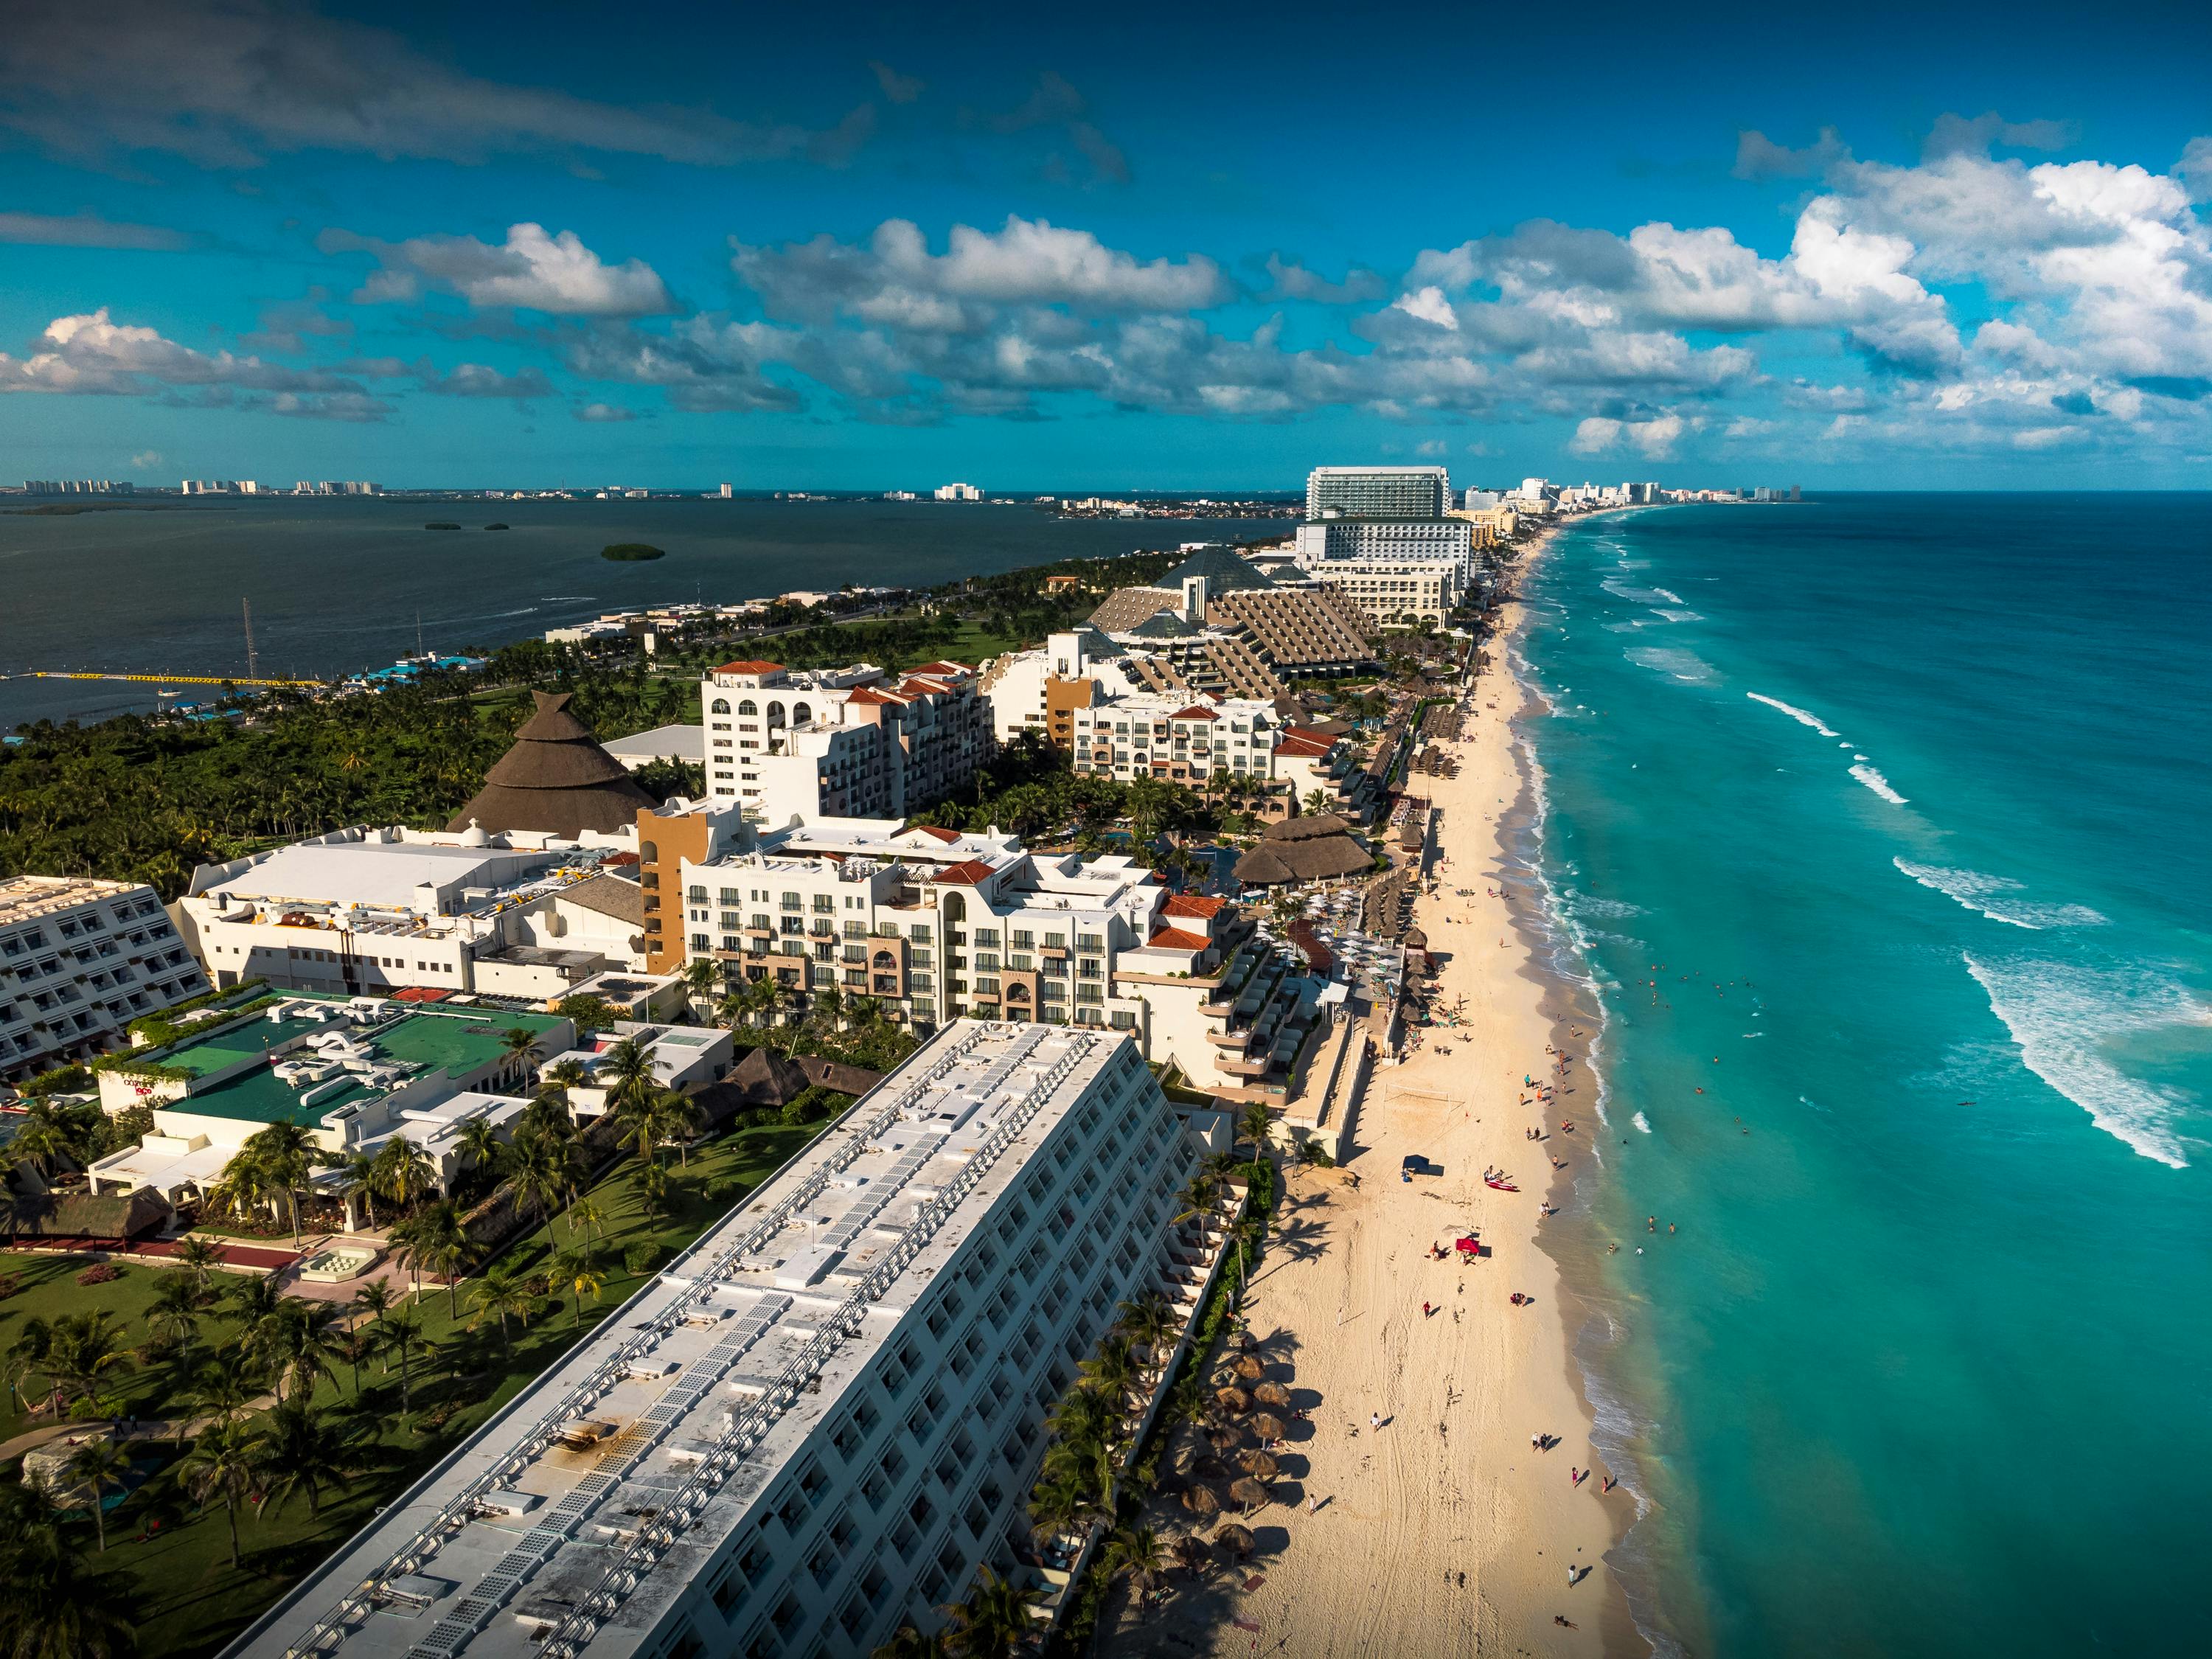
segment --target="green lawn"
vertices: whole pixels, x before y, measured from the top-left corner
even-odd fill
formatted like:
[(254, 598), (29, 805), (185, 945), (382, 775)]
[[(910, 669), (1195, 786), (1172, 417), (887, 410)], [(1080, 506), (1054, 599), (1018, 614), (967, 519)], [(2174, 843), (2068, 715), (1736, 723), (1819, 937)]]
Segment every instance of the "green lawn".
[[(129, 1573), (142, 1659), (191, 1659), (214, 1652), (453, 1444), (469, 1434), (638, 1289), (645, 1276), (626, 1273), (620, 1259), (629, 1245), (648, 1240), (665, 1256), (689, 1243), (789, 1159), (822, 1126), (769, 1126), (738, 1131), (690, 1153), (689, 1170), (671, 1164), (667, 1214), (649, 1221), (641, 1210), (636, 1161), (626, 1157), (588, 1195), (605, 1218), (596, 1249), (605, 1285), (596, 1303), (559, 1291), (526, 1328), (511, 1332), (511, 1352), (504, 1354), (495, 1323), (471, 1332), (466, 1282), (458, 1288), (459, 1320), (449, 1315), (447, 1291), (426, 1285), (421, 1304), (428, 1347), (414, 1353), (411, 1417), (403, 1413), (398, 1360), (370, 1362), (357, 1396), (346, 1372), (319, 1386), (316, 1401), (356, 1430), (361, 1469), (313, 1516), (301, 1492), (278, 1515), (240, 1515), (240, 1565), (230, 1565), (228, 1531), (219, 1507), (200, 1515), (173, 1479), (167, 1462), (108, 1518), (109, 1565)], [(571, 1245), (568, 1226), (558, 1218), (510, 1246), (501, 1257), (527, 1267)], [(127, 1292), (141, 1311), (151, 1291), (129, 1288), (150, 1270), (76, 1294), (91, 1300)], [(89, 1527), (82, 1528), (83, 1548), (94, 1548)]]
[[(102, 1285), (80, 1287), (76, 1279), (90, 1264), (84, 1257), (9, 1252), (0, 1255), (0, 1273), (19, 1278), (22, 1288), (0, 1303), (0, 1356), (20, 1340), (29, 1322), (98, 1310), (111, 1313), (123, 1347), (135, 1349), (150, 1336), (144, 1317), (165, 1275), (179, 1270), (124, 1262), (120, 1278)], [(112, 1389), (125, 1412), (143, 1418), (161, 1417), (162, 1379), (158, 1370), (138, 1366)], [(30, 1419), (16, 1389), (11, 1386), (0, 1401), (0, 1442), (52, 1419)], [(203, 1339), (220, 1348), (233, 1334), (231, 1322), (214, 1316), (203, 1320)], [(210, 1279), (219, 1293), (237, 1281), (234, 1274), (212, 1273)]]

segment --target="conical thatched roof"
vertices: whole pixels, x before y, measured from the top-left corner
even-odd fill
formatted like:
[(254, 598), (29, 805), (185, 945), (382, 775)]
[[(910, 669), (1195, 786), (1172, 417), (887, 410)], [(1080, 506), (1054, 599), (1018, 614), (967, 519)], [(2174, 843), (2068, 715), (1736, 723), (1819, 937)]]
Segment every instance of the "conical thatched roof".
[(453, 817), (448, 830), (466, 830), (472, 823), (489, 833), (531, 830), (573, 839), (586, 830), (612, 832), (635, 823), (639, 808), (659, 805), (567, 710), (569, 693), (532, 692), (537, 711), (517, 732), (514, 744), (489, 771), (483, 788)]
[(1291, 1396), (1288, 1389), (1278, 1382), (1270, 1381), (1259, 1383), (1252, 1391), (1256, 1403), (1268, 1407), (1286, 1408), (1291, 1405)]
[(1241, 1524), (1229, 1523), (1220, 1528), (1215, 1534), (1215, 1542), (1238, 1556), (1249, 1555), (1254, 1548), (1255, 1540), (1249, 1529)]
[(1276, 842), (1296, 842), (1310, 840), (1326, 836), (1349, 832), (1353, 827), (1350, 821), (1334, 812), (1324, 811), (1291, 817), (1268, 826), (1263, 833), (1265, 839)]

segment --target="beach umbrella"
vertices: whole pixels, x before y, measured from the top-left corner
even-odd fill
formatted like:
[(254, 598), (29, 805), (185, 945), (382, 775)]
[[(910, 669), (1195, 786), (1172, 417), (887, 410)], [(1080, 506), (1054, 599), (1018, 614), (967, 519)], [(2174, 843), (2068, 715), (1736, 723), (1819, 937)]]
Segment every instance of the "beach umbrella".
[(1263, 1406), (1281, 1409), (1287, 1409), (1291, 1403), (1289, 1390), (1284, 1385), (1273, 1382), (1262, 1382), (1252, 1391), (1255, 1402)]
[(1235, 1363), (1233, 1370), (1239, 1377), (1249, 1382), (1257, 1382), (1264, 1376), (1264, 1368), (1261, 1361), (1249, 1353), (1241, 1356)]
[(1249, 1528), (1240, 1524), (1232, 1522), (1219, 1528), (1215, 1535), (1215, 1542), (1237, 1557), (1249, 1556), (1254, 1547), (1254, 1536)]
[(1172, 1547), (1176, 1559), (1186, 1570), (1197, 1573), (1210, 1561), (1211, 1553), (1204, 1541), (1193, 1533), (1179, 1538)]
[(1273, 1479), (1279, 1471), (1276, 1459), (1262, 1450), (1250, 1449), (1243, 1454), (1238, 1461), (1244, 1471), (1256, 1480), (1263, 1482)]
[(1271, 1414), (1263, 1413), (1254, 1417), (1248, 1426), (1253, 1433), (1264, 1442), (1283, 1438), (1285, 1430), (1281, 1420)]
[(1248, 1513), (1270, 1501), (1267, 1487), (1256, 1480), (1248, 1477), (1233, 1482), (1229, 1490), (1229, 1497)]
[(1186, 1509), (1200, 1516), (1206, 1516), (1218, 1513), (1221, 1506), (1218, 1498), (1210, 1486), (1203, 1485), (1194, 1485), (1182, 1495), (1182, 1502)]
[(1207, 1437), (1217, 1452), (1226, 1452), (1235, 1448), (1243, 1439), (1243, 1431), (1235, 1425), (1218, 1424), (1209, 1432)]
[(1227, 1412), (1240, 1415), (1249, 1409), (1251, 1405), (1250, 1397), (1241, 1389), (1231, 1386), (1218, 1389), (1216, 1392), (1216, 1400)]

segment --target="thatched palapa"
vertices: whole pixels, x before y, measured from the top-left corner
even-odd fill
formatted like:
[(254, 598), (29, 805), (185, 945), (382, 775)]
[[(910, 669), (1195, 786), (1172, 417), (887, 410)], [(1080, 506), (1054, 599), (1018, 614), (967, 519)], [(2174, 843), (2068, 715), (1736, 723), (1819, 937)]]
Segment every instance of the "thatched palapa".
[(540, 832), (573, 840), (586, 830), (609, 834), (635, 823), (640, 809), (658, 804), (568, 710), (569, 693), (532, 692), (537, 711), (518, 731), (514, 746), (489, 770), (483, 788), (451, 820), (448, 830), (463, 831), (473, 825), (489, 834), (510, 831)]

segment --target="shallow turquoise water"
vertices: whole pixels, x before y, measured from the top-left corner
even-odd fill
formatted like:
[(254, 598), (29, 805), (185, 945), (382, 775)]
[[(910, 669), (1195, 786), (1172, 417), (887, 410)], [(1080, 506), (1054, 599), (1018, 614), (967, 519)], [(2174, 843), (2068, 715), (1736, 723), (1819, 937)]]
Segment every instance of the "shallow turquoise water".
[(1623, 1410), (1656, 1510), (1632, 1540), (1646, 1622), (1719, 1654), (2151, 1653), (2192, 1646), (2212, 1538), (2202, 1482), (2212, 1458), (2212, 497), (1857, 496), (1776, 508), (1677, 507), (1577, 526), (1529, 583), (1528, 672), (1553, 708), (1527, 726), (1545, 784), (1541, 854), (1564, 927), (1604, 1006), (1605, 1170), (1586, 1186), (1598, 1305), (1620, 1336), (1595, 1356), (1599, 1389)]

